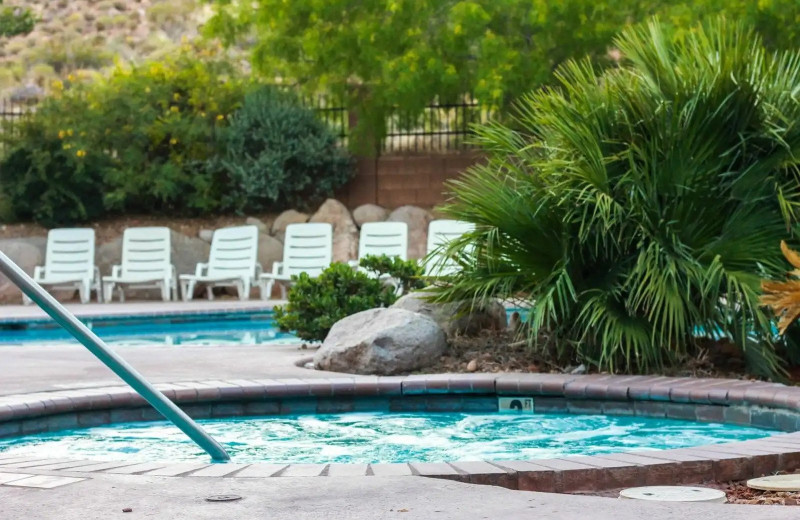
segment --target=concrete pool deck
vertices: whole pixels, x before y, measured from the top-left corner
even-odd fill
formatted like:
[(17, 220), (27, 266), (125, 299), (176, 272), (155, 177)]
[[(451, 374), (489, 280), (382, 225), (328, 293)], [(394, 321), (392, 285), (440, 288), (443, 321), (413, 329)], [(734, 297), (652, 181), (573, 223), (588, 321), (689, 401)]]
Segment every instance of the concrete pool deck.
[[(790, 507), (714, 505), (670, 505), (594, 497), (520, 491), (470, 484), (489, 474), (530, 486), (540, 485), (539, 476), (548, 474), (562, 491), (596, 473), (644, 485), (648, 476), (675, 479), (690, 471), (728, 474), (733, 471), (768, 472), (787, 467), (800, 467), (800, 434), (789, 434), (762, 441), (679, 451), (669, 460), (621, 454), (590, 461), (588, 457), (552, 460), (539, 467), (527, 461), (500, 467), (485, 462), (396, 466), (368, 470), (354, 465), (296, 465), (280, 468), (258, 465), (171, 464), (167, 461), (144, 465), (11, 457), (0, 453), (0, 519), (35, 518), (81, 519), (110, 518), (132, 507), (130, 517), (242, 519), (261, 518), (538, 518), (618, 520), (722, 517), (747, 520), (796, 518), (798, 512)], [(669, 378), (493, 374), (422, 376), (383, 379), (310, 371), (294, 364), (311, 354), (297, 346), (272, 345), (232, 347), (119, 347), (115, 350), (177, 401), (199, 403), (202, 387), (209, 400), (208, 414), (234, 410), (225, 397), (249, 395), (255, 402), (267, 395), (306, 396), (319, 406), (323, 395), (354, 393), (357, 388), (383, 388), (390, 399), (424, 398), (425, 394), (445, 394), (489, 391), (541, 396), (543, 406), (577, 413), (599, 411), (626, 413), (620, 403), (630, 403), (630, 410), (658, 415), (705, 414), (710, 419), (745, 413), (744, 404), (756, 411), (747, 413), (748, 421), (789, 421), (786, 410), (800, 409), (800, 388), (746, 382)], [(81, 417), (109, 420), (112, 416), (97, 403), (122, 403), (125, 407), (138, 406), (114, 376), (79, 345), (39, 347), (0, 347), (0, 428), (14, 412), (32, 427), (44, 425), (34, 412), (53, 406), (82, 425)], [(120, 304), (119, 313), (150, 312), (157, 307), (150, 304)], [(204, 497), (222, 494), (242, 495), (242, 501), (210, 504)], [(191, 302), (192, 312), (195, 304), (207, 311), (209, 302)], [(179, 311), (191, 308), (173, 303)], [(400, 476), (389, 476), (403, 466)], [(101, 311), (118, 305), (101, 305)]]

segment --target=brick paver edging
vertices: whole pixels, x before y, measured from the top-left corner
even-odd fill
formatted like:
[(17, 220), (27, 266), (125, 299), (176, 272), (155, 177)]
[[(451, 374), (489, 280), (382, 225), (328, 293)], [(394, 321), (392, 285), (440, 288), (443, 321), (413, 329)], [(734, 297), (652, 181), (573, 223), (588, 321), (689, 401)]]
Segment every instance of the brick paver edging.
[[(529, 490), (562, 492), (610, 489), (638, 485), (693, 483), (741, 479), (800, 468), (800, 388), (777, 384), (734, 380), (630, 376), (531, 374), (440, 374), (390, 377), (347, 377), (323, 379), (241, 380), (190, 382), (155, 385), (195, 418), (296, 413), (323, 413), (374, 410), (487, 411), (497, 410), (497, 396), (533, 396), (536, 412), (600, 413), (661, 417), (751, 425), (791, 432), (749, 441), (661, 451), (646, 451), (523, 461), (492, 461), (392, 464), (222, 464), (152, 462), (146, 463), (60, 460), (0, 455), (0, 472), (4, 468), (88, 474), (94, 472), (203, 477), (274, 477), (295, 476), (418, 475)], [(160, 419), (159, 415), (126, 386), (0, 396), (0, 437), (122, 422)]]

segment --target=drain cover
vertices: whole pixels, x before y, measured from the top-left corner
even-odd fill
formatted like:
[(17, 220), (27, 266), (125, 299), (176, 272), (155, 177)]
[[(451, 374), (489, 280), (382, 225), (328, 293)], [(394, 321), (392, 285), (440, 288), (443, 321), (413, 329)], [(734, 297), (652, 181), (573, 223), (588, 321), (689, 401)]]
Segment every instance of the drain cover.
[(754, 489), (772, 491), (800, 491), (800, 474), (790, 474), (788, 475), (776, 475), (752, 479), (747, 481), (747, 486)]
[(243, 497), (236, 495), (214, 495), (206, 498), (205, 500), (211, 502), (227, 502), (239, 500)]
[(726, 502), (726, 496), (724, 492), (714, 489), (701, 487), (687, 486), (650, 486), (624, 489), (620, 493), (620, 498), (668, 502), (711, 502), (722, 503)]

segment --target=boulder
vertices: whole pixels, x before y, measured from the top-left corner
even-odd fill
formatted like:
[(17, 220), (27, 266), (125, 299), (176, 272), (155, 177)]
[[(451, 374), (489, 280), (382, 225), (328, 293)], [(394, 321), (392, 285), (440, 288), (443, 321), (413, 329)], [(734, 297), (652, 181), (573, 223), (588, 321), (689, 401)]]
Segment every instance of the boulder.
[(322, 345), (314, 357), (314, 367), (321, 370), (361, 374), (389, 375), (404, 373), (420, 369), (437, 361), (446, 349), (446, 337), (441, 328), (429, 317), (402, 309), (379, 308), (360, 312), (345, 318), (334, 324)]
[(201, 229), (198, 233), (198, 238), (206, 242), (211, 243), (213, 239), (213, 235), (214, 231), (209, 229)]
[(408, 259), (420, 259), (426, 256), (428, 226), (433, 216), (427, 211), (421, 208), (413, 206), (403, 206), (394, 210), (388, 217), (387, 221), (392, 222), (405, 222), (408, 226)]
[(190, 237), (172, 230), (171, 237), (171, 259), (176, 268), (178, 275), (185, 274), (195, 274), (196, 264), (207, 262), (210, 250), (210, 244), (202, 239)]
[(338, 262), (346, 262), (349, 260), (357, 258), (358, 250), (358, 229), (349, 211), (345, 205), (334, 199), (327, 199), (309, 221), (319, 223), (329, 223), (333, 225), (333, 261)]
[(478, 334), (481, 330), (503, 330), (507, 328), (507, 322), (506, 311), (503, 305), (497, 301), (493, 301), (486, 307), (478, 309), (470, 309), (471, 302), (462, 301), (442, 304), (428, 302), (425, 298), (431, 294), (422, 290), (402, 296), (390, 308), (402, 309), (427, 316), (435, 321), (450, 338), (457, 334), (471, 336)]
[(260, 233), (269, 233), (269, 226), (259, 219), (255, 217), (247, 217), (245, 221), (245, 225), (254, 225), (258, 228)]
[(309, 217), (307, 214), (296, 211), (296, 210), (291, 209), (283, 212), (276, 218), (272, 225), (271, 230), (272, 235), (279, 239), (282, 243), (284, 240), (286, 227), (290, 224), (299, 223), (304, 223), (308, 221)]
[[(45, 259), (46, 239), (43, 237), (33, 237), (29, 238), (0, 239), (0, 250), (5, 254), (29, 275), (33, 274), (34, 268), (38, 265), (43, 265)], [(0, 302), (11, 302), (20, 303), (22, 300), (22, 292), (10, 281), (4, 275), (0, 274)]]
[(283, 243), (276, 238), (264, 233), (259, 233), (258, 257), (258, 261), (265, 272), (271, 272), (274, 263), (282, 261), (283, 257)]
[(364, 204), (355, 209), (352, 214), (354, 220), (359, 227), (366, 223), (375, 222), (381, 222), (386, 220), (389, 214), (388, 210), (380, 206), (373, 204)]
[(95, 251), (95, 264), (99, 269), (101, 276), (106, 276), (111, 274), (112, 268), (113, 265), (117, 265), (121, 263), (122, 247), (122, 238), (118, 237), (110, 241), (97, 245)]

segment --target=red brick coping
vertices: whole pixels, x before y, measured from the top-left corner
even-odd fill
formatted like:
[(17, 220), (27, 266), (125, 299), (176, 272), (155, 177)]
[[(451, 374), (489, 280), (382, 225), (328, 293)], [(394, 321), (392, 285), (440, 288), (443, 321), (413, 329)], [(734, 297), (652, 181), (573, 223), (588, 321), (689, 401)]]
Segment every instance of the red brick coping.
[[(200, 477), (373, 476), (417, 475), (528, 490), (564, 492), (598, 490), (640, 485), (698, 483), (709, 480), (725, 481), (800, 469), (800, 387), (789, 387), (779, 384), (719, 379), (674, 378), (651, 376), (579, 376), (544, 374), (439, 374), (395, 377), (347, 377), (323, 379), (239, 380), (174, 383), (155, 385), (195, 418), (298, 413), (333, 413), (374, 410), (405, 411), (466, 411), (485, 412), (497, 409), (497, 396), (533, 396), (535, 412), (600, 413), (683, 419), (757, 426), (789, 432), (755, 440), (680, 449), (517, 461), (491, 461), (391, 464), (226, 464), (150, 462), (146, 463), (75, 461), (22, 457), (0, 453), (0, 467), (85, 473), (97, 472)], [(0, 396), (0, 437), (132, 421), (157, 420), (161, 417), (126, 386)]]

